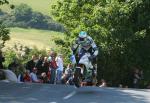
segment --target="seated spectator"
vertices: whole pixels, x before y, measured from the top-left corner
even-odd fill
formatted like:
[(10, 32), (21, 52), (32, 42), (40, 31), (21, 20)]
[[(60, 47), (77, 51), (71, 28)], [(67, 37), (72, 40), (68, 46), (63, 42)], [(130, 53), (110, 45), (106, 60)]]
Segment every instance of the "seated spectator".
[(23, 81), (26, 82), (32, 82), (30, 75), (30, 71), (28, 70), (26, 70), (23, 77)]
[(73, 74), (73, 66), (70, 64), (68, 64), (67, 69), (66, 67), (65, 74), (68, 76), (66, 77), (71, 77)]
[(64, 83), (71, 84), (69, 85), (73, 84), (73, 66), (70, 64), (69, 63), (62, 77), (62, 82)]
[(49, 80), (45, 72), (44, 72), (42, 73), (41, 74), (41, 79), (42, 83), (49, 83)]
[(20, 73), (18, 76), (18, 82), (24, 82), (23, 77), (24, 76), (23, 73)]
[(37, 68), (34, 67), (32, 70), (32, 72), (30, 74), (31, 81), (34, 83), (41, 83), (41, 82), (38, 78), (36, 72), (37, 74)]

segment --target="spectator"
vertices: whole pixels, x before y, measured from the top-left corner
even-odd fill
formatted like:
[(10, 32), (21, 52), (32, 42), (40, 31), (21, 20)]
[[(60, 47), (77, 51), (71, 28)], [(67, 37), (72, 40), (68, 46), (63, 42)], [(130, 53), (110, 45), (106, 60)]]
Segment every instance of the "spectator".
[(18, 76), (18, 82), (24, 82), (24, 78), (23, 80), (24, 77), (24, 74), (22, 73), (21, 72)]
[(51, 75), (50, 79), (50, 83), (53, 84), (55, 83), (56, 79), (56, 69), (58, 68), (55, 58), (56, 60), (56, 53), (52, 51), (52, 52), (49, 57), (48, 59), (50, 63), (50, 66), (49, 64), (50, 68), (49, 66)]
[(38, 78), (36, 72), (37, 74), (37, 68), (35, 66), (30, 74), (31, 81), (34, 83), (41, 83), (41, 82)]
[(26, 64), (26, 69), (30, 71), (31, 72), (33, 71), (31, 70), (35, 67), (36, 61), (36, 56), (34, 55), (33, 54), (31, 60), (29, 60)]
[(25, 70), (24, 76), (23, 77), (23, 81), (26, 82), (32, 82), (30, 75), (30, 71), (29, 70)]
[(35, 66), (37, 69), (37, 75), (38, 77), (42, 75), (41, 74), (43, 71), (44, 73), (42, 65), (44, 60), (44, 57), (41, 55), (39, 55), (39, 57), (35, 65)]
[(42, 83), (49, 83), (49, 80), (45, 72), (43, 72), (42, 74), (41, 72), (41, 77)]
[(133, 75), (133, 84), (134, 88), (139, 88), (139, 84), (141, 79), (142, 79), (143, 72), (136, 68), (135, 69)]
[(56, 61), (58, 68), (56, 74), (56, 83), (59, 83), (57, 84), (61, 83), (61, 79), (63, 72), (63, 59), (62, 54), (60, 54), (56, 57)]
[(4, 69), (3, 63), (5, 60), (4, 56), (3, 55), (1, 49), (0, 51), (0, 69)]
[(45, 57), (44, 58), (42, 65), (43, 70), (42, 71), (46, 73), (47, 75), (49, 71), (49, 64), (48, 59), (49, 58)]
[(66, 69), (62, 77), (62, 82), (68, 84), (72, 85), (73, 83), (73, 65), (69, 64), (68, 64)]

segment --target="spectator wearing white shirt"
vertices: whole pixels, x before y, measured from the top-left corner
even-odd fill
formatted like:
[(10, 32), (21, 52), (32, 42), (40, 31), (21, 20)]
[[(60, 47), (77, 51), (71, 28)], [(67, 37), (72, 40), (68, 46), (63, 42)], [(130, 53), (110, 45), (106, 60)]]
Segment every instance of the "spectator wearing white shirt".
[(62, 54), (60, 54), (56, 57), (56, 61), (58, 68), (57, 67), (56, 78), (56, 83), (61, 83), (61, 79), (63, 72), (63, 67), (64, 69), (63, 64), (63, 59)]

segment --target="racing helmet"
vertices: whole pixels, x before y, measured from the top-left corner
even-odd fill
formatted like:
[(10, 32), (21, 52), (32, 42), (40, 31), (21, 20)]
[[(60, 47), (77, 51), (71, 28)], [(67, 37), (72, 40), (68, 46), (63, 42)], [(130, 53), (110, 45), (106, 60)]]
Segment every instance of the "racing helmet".
[(82, 31), (78, 34), (80, 35), (78, 36), (80, 41), (85, 41), (85, 40), (87, 36), (87, 32), (83, 31)]

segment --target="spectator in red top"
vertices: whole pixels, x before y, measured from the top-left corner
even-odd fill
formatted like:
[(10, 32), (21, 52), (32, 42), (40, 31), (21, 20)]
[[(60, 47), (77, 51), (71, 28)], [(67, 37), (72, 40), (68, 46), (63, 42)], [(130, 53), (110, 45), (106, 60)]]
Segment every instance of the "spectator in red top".
[(30, 76), (30, 71), (28, 70), (26, 70), (23, 78), (24, 82), (32, 82)]
[(56, 69), (58, 68), (55, 58), (56, 58), (56, 54), (53, 50), (50, 54), (50, 55), (48, 59), (48, 60), (50, 64), (49, 66), (51, 74), (50, 81), (51, 84), (54, 84), (56, 80)]

